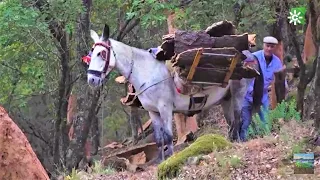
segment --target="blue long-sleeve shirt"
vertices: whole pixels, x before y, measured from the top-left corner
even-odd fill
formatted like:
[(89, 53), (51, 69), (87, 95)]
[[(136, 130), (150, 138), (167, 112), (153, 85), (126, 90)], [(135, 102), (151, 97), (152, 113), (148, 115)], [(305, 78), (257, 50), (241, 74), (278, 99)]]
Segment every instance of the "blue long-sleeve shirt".
[[(263, 94), (261, 102), (262, 104), (267, 105), (269, 104), (268, 92), (268, 88), (274, 79), (274, 73), (282, 69), (282, 65), (281, 61), (277, 56), (273, 55), (272, 54), (272, 59), (268, 66), (267, 64), (264, 55), (264, 51), (262, 50), (258, 51), (253, 53), (257, 58), (259, 62), (262, 73), (264, 79), (264, 83)], [(247, 102), (252, 103), (253, 101), (253, 96), (252, 98), (253, 93), (254, 83), (254, 77), (253, 79), (252, 77), (251, 82), (249, 82), (249, 86), (247, 90), (247, 95), (246, 93), (245, 99)]]

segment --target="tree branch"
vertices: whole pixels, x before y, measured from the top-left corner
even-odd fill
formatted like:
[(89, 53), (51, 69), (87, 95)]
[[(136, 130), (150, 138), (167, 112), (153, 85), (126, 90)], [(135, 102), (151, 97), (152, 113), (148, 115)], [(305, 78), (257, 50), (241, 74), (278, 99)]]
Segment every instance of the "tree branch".
[(122, 34), (119, 38), (118, 41), (124, 40), (123, 39), (133, 28), (139, 24), (140, 20), (140, 18), (135, 18), (137, 19), (133, 19), (135, 20), (124, 30)]

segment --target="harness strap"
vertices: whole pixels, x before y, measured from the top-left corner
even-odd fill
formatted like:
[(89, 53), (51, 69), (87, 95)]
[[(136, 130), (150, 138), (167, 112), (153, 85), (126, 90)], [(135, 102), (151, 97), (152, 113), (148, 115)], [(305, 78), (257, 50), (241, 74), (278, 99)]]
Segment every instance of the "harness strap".
[(151, 85), (147, 87), (141, 91), (137, 93), (134, 94), (137, 96), (141, 94), (148, 89), (153, 86), (158, 84), (171, 78), (173, 77), (170, 77), (172, 76), (168, 77)]
[(205, 105), (207, 101), (209, 95), (205, 94), (207, 95), (200, 97), (193, 97), (192, 95), (190, 96), (189, 109), (190, 111), (194, 111), (195, 109), (196, 104), (200, 104), (198, 108), (199, 109), (201, 110)]

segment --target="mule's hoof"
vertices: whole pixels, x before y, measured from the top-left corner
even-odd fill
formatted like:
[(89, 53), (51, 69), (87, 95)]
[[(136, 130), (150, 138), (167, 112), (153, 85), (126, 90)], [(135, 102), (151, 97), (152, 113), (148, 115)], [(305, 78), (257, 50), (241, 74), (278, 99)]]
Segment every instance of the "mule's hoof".
[(167, 150), (164, 152), (165, 159), (166, 159), (172, 156), (173, 155), (173, 151)]
[(150, 161), (150, 165), (157, 165), (161, 164), (164, 160), (160, 160), (162, 159), (158, 157), (156, 158), (155, 158)]

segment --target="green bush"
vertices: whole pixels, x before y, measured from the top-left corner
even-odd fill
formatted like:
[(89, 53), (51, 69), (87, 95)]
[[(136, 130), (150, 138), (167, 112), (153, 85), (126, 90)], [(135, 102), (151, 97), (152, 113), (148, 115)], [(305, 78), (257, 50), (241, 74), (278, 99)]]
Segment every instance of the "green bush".
[(284, 121), (288, 121), (292, 120), (301, 121), (300, 114), (296, 109), (296, 100), (294, 99), (289, 100), (291, 101), (282, 101), (282, 102), (278, 104), (276, 108), (272, 110), (269, 110), (267, 114), (266, 112), (265, 119), (266, 123), (263, 123), (260, 119), (259, 115), (257, 113), (253, 115), (252, 121), (249, 127), (248, 132), (248, 136), (249, 138), (262, 137), (266, 135), (269, 135), (272, 131), (276, 131), (280, 129), (279, 119), (283, 119)]

